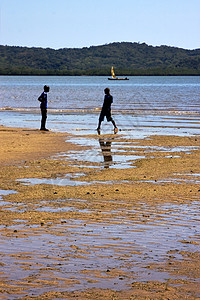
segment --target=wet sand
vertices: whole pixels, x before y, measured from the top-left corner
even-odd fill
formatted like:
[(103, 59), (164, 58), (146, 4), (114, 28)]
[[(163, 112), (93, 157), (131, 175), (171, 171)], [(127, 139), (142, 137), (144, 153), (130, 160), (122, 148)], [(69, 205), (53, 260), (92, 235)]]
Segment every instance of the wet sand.
[[(0, 174), (0, 231), (1, 237), (0, 244), (1, 272), (0, 299), (166, 299), (200, 299), (199, 280), (200, 265), (199, 260), (200, 241), (199, 232), (199, 197), (200, 193), (199, 182), (199, 145), (199, 136), (184, 137), (172, 136), (153, 136), (142, 139), (127, 139), (120, 134), (114, 136), (116, 146), (115, 155), (129, 157), (129, 167), (121, 169), (110, 166), (112, 150), (109, 145), (103, 148), (104, 164), (90, 160), (77, 160), (80, 151), (91, 149), (89, 145), (83, 147), (70, 143), (69, 135), (62, 133), (45, 132), (16, 128), (7, 128), (0, 126)], [(100, 137), (108, 142), (113, 139), (113, 134)], [(87, 138), (99, 141), (99, 136), (94, 135)]]

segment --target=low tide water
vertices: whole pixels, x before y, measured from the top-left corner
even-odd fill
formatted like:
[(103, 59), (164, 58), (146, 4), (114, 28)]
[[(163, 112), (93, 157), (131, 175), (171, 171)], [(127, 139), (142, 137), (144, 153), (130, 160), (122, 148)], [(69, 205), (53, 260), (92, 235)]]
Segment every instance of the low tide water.
[[(112, 106), (113, 116), (117, 124), (124, 132), (131, 131), (136, 128), (142, 133), (150, 134), (155, 131), (154, 129), (162, 125), (163, 130), (171, 128), (171, 134), (175, 134), (172, 128), (179, 128), (183, 133), (186, 126), (189, 134), (193, 133), (193, 128), (198, 124), (200, 112), (200, 103), (199, 99), (200, 89), (200, 76), (175, 76), (171, 77), (167, 76), (135, 76), (129, 77), (129, 81), (108, 81), (107, 77), (99, 76), (1, 76), (0, 78), (0, 124), (7, 126), (14, 126), (34, 128), (39, 128), (40, 124), (40, 113), (38, 97), (43, 89), (43, 85), (47, 83), (50, 87), (50, 92), (48, 95), (48, 127), (55, 131), (70, 132), (81, 134), (87, 134), (94, 133), (98, 122), (98, 117), (103, 101), (105, 87), (109, 87), (113, 96), (114, 101)], [(109, 126), (103, 128), (110, 130), (111, 125), (104, 123)]]
[(39, 105), (37, 99), (42, 91), (44, 83), (50, 85), (49, 102), (49, 109), (66, 111), (73, 110), (86, 110), (91, 111), (102, 106), (103, 92), (105, 87), (109, 87), (114, 98), (113, 109), (122, 112), (140, 110), (189, 111), (191, 112), (196, 111), (200, 112), (199, 94), (200, 90), (200, 76), (181, 76), (177, 77), (161, 76), (157, 77), (153, 76), (130, 76), (128, 81), (108, 81), (106, 76), (53, 76), (49, 77), (43, 76), (0, 76), (0, 83), (1, 94), (0, 103), (0, 109), (10, 108), (13, 109), (37, 109)]
[(103, 91), (105, 87), (109, 87), (114, 98), (113, 109), (123, 112), (134, 110), (140, 110), (191, 111), (200, 111), (199, 97), (200, 87), (200, 76), (175, 76), (171, 77), (167, 76), (130, 76), (128, 81), (115, 81), (109, 82), (106, 77), (102, 76), (11, 76), (0, 76), (0, 83), (1, 94), (0, 99), (0, 109), (4, 109), (8, 108), (15, 109), (37, 109), (39, 105), (37, 99), (42, 91), (44, 83), (50, 85), (49, 102), (49, 108), (55, 110), (94, 110), (102, 105)]

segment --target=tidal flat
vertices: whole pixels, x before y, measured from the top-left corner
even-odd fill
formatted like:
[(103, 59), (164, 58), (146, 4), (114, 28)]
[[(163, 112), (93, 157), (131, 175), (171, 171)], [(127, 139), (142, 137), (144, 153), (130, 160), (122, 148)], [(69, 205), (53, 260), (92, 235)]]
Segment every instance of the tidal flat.
[[(198, 134), (191, 136), (155, 135), (134, 139), (122, 135), (104, 134), (100, 136), (94, 134), (84, 135), (88, 142), (84, 145), (75, 141), (83, 139), (82, 135), (50, 132), (42, 132), (33, 129), (4, 127), (0, 125), (0, 175), (0, 248), (1, 268), (0, 299), (10, 299), (113, 299), (199, 299), (200, 270), (199, 201), (200, 196), (199, 175), (200, 140)], [(93, 141), (99, 142), (99, 153), (93, 150)]]

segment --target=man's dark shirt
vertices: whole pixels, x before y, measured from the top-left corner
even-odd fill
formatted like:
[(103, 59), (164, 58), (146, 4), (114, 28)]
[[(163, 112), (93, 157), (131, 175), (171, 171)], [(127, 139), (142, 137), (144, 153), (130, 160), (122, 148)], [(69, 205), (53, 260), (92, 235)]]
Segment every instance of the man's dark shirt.
[(41, 103), (40, 107), (42, 110), (46, 110), (47, 108), (47, 93), (43, 92), (38, 99)]
[(113, 101), (113, 99), (112, 95), (105, 95), (104, 100), (103, 106), (102, 107), (102, 111), (106, 111), (111, 110), (111, 105)]

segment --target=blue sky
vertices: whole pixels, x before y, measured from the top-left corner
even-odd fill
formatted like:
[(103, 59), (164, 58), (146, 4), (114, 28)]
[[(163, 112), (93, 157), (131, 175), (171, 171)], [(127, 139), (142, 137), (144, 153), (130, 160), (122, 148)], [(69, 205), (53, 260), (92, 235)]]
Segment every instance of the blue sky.
[(155, 46), (166, 45), (179, 47), (187, 49), (193, 49), (200, 48), (200, 0), (0, 0), (0, 44), (3, 45), (52, 48), (56, 49), (63, 48), (77, 48), (88, 47), (94, 45), (102, 45), (107, 43), (127, 41), (128, 42), (143, 42)]

